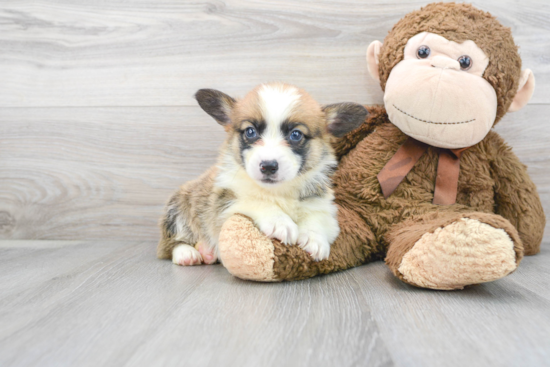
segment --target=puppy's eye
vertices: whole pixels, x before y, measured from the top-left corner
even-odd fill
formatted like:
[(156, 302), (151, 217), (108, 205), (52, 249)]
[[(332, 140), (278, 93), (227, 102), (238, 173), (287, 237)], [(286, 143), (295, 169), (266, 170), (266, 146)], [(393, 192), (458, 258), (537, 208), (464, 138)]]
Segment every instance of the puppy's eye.
[(424, 45), (422, 46), (420, 46), (417, 51), (417, 57), (423, 59), (427, 58), (430, 54), (431, 51), (429, 47)]
[(245, 129), (244, 133), (246, 137), (246, 138), (251, 139), (255, 138), (257, 136), (257, 132), (256, 132), (255, 128), (251, 127), (249, 127)]
[(303, 138), (303, 133), (299, 130), (296, 129), (290, 132), (289, 139), (290, 140), (293, 142), (298, 142), (302, 140)]
[(473, 62), (469, 56), (468, 55), (464, 55), (460, 57), (459, 56), (458, 61), (462, 70), (467, 70), (471, 68), (473, 64)]

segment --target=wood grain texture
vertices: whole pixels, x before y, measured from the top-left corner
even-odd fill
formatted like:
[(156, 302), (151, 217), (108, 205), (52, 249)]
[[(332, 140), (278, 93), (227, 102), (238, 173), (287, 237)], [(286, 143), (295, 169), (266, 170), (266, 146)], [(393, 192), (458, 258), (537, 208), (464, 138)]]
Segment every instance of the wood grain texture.
[(233, 278), (221, 265), (186, 268), (155, 259), (153, 246), (147, 243), (127, 242), (87, 242), (45, 250), (39, 240), (33, 249), (25, 240), (25, 245), (1, 246), (0, 254), (0, 366), (48, 365), (53, 366), (344, 366), (388, 366), (392, 364), (364, 298), (356, 289), (357, 285), (344, 274), (285, 284), (266, 284), (247, 282)]
[[(2, 108), (0, 156), (0, 239), (110, 239), (158, 241), (159, 233), (156, 225), (164, 205), (173, 191), (181, 184), (196, 177), (214, 163), (225, 134), (222, 128), (198, 107), (148, 108)], [(538, 187), (546, 212), (550, 214), (550, 147), (547, 142), (550, 135), (550, 126), (547, 121), (550, 114), (550, 105), (532, 105), (519, 112), (507, 115), (497, 128), (525, 164)]]
[(215, 162), (219, 147), (225, 136), (222, 128), (199, 108), (167, 108), (11, 109), (5, 109), (0, 127), (2, 165), (0, 169), (0, 226), (3, 238), (78, 239), (107, 238), (156, 240), (158, 235), (156, 223), (169, 196), (180, 184), (196, 177)]
[(545, 366), (550, 358), (548, 343), (550, 339), (550, 292), (547, 285), (550, 268), (550, 247), (546, 243), (540, 255), (524, 259), (518, 271), (502, 280), (454, 292), (432, 291), (414, 288), (398, 281), (381, 261), (344, 272), (297, 282), (270, 284), (241, 281), (233, 277), (220, 265), (183, 268), (154, 258), (154, 246), (146, 242), (80, 241), (0, 241), (0, 366), (357, 366)]
[[(284, 1), (251, 0), (219, 1), (100, 1), (96, 2), (69, 0), (41, 1), (3, 0), (0, 10), (0, 107), (73, 106), (193, 106), (192, 94), (199, 88), (212, 87), (234, 94), (242, 94), (260, 82), (279, 80), (296, 84), (315, 94), (323, 103), (339, 99), (370, 103), (382, 103), (380, 87), (367, 75), (365, 57), (368, 44), (374, 40), (382, 40), (396, 21), (409, 12), (425, 5), (427, 1), (376, 2), (360, 0), (334, 1), (330, 0)], [(472, 2), (477, 6), (496, 15), (504, 25), (511, 27), (522, 54), (524, 66), (533, 69), (537, 79), (537, 87), (532, 104), (550, 103), (550, 3), (546, 1), (489, 0)]]
[(548, 284), (550, 265), (550, 246), (545, 242), (540, 255), (525, 258), (515, 273), (498, 281), (471, 287), (459, 292), (434, 291), (413, 288), (397, 280), (384, 264), (380, 262), (354, 269), (351, 275), (359, 284), (379, 328), (382, 337), (396, 365), (409, 366), (548, 366), (550, 355), (549, 341), (550, 337), (550, 290), (544, 284)]
[[(360, 0), (248, 1), (153, 1), (1, 0), (0, 5), (0, 239), (0, 270), (0, 366), (9, 366), (394, 366), (548, 366), (550, 331), (550, 266), (550, 233), (540, 255), (524, 259), (518, 271), (502, 280), (457, 292), (438, 292), (416, 289), (397, 281), (381, 262), (297, 283), (261, 284), (235, 280), (221, 265), (183, 268), (155, 259), (156, 223), (170, 194), (182, 183), (194, 178), (214, 163), (225, 134), (219, 126), (197, 107), (192, 97), (197, 88), (212, 87), (240, 97), (259, 82), (281, 80), (302, 86), (323, 104), (349, 100), (372, 105), (383, 101), (380, 88), (366, 73), (365, 51), (371, 40), (382, 39), (397, 20), (427, 1), (376, 2)], [(507, 116), (496, 128), (515, 150), (537, 184), (546, 213), (550, 213), (550, 124), (550, 5), (547, 1), (487, 0), (472, 3), (496, 15), (504, 25), (511, 27), (526, 67), (533, 69), (538, 87), (529, 107)]]

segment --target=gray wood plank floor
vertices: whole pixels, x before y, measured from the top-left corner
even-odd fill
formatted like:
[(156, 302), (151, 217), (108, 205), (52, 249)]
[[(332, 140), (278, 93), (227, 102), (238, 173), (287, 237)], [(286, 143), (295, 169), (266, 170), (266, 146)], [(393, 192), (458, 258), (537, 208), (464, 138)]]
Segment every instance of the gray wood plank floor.
[[(304, 88), (323, 104), (349, 100), (371, 105), (383, 102), (380, 88), (366, 73), (365, 51), (371, 40), (382, 40), (395, 22), (410, 11), (425, 5), (427, 1), (311, 0), (300, 1), (236, 0), (224, 1), (136, 0), (114, 1), (56, 0), (0, 0), (0, 240), (0, 362), (0, 366), (471, 366), (550, 366), (550, 234), (546, 234), (542, 254), (524, 259), (518, 271), (507, 278), (458, 292), (436, 292), (412, 288), (396, 280), (382, 262), (323, 277), (283, 284), (260, 284), (234, 279), (221, 265), (183, 268), (155, 259), (156, 223), (165, 201), (176, 187), (213, 165), (224, 131), (198, 107), (192, 97), (197, 88), (212, 87), (240, 97), (258, 83), (280, 79)], [(496, 128), (526, 165), (538, 188), (546, 212), (550, 214), (550, 62), (550, 3), (546, 0), (485, 0), (472, 3), (492, 13), (512, 29), (526, 68), (533, 69), (538, 84), (533, 99), (524, 110), (507, 116)]]
[(233, 277), (220, 265), (184, 268), (154, 258), (154, 246), (146, 242), (72, 241), (0, 241), (0, 366), (460, 366), (546, 366), (550, 360), (550, 291), (547, 284), (550, 267), (550, 247), (545, 245), (540, 255), (526, 258), (517, 272), (504, 279), (457, 292), (438, 292), (413, 288), (396, 280), (381, 261), (344, 272), (303, 281), (278, 284), (266, 284), (242, 281)]

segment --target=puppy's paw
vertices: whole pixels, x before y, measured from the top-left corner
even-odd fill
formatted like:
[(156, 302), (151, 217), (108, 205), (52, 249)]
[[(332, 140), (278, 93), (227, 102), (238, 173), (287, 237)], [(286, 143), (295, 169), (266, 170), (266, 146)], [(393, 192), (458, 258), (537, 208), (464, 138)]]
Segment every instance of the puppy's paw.
[(216, 251), (214, 248), (210, 248), (205, 242), (201, 241), (200, 241), (195, 245), (195, 249), (198, 250), (202, 258), (203, 262), (203, 263), (208, 265), (213, 264), (217, 262), (217, 258)]
[(306, 231), (299, 234), (297, 244), (312, 256), (315, 261), (318, 261), (328, 259), (330, 252), (330, 244), (325, 236), (321, 234), (311, 231)]
[(199, 265), (203, 263), (202, 255), (193, 247), (189, 245), (183, 244), (175, 247), (172, 252), (172, 259), (173, 263), (177, 265), (186, 266)]
[(298, 237), (299, 231), (298, 227), (291, 218), (285, 215), (276, 217), (263, 219), (258, 221), (257, 222), (259, 229), (267, 236), (271, 238), (276, 238), (284, 244), (291, 245), (296, 244)]

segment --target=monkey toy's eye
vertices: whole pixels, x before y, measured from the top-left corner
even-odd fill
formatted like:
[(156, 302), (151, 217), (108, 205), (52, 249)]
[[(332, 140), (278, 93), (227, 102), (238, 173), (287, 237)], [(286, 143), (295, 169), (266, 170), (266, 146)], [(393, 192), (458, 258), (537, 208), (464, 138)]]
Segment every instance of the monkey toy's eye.
[(244, 133), (246, 137), (246, 138), (251, 139), (255, 138), (257, 135), (257, 134), (256, 130), (252, 127), (247, 127), (249, 128), (246, 128)]
[(469, 56), (465, 55), (464, 55), (460, 57), (459, 56), (458, 61), (462, 70), (467, 70), (471, 68), (473, 63), (473, 62)]
[(428, 46), (422, 45), (424, 46), (420, 46), (417, 51), (417, 57), (423, 59), (427, 58), (430, 54), (430, 49)]
[(303, 137), (303, 133), (299, 130), (296, 129), (290, 132), (289, 139), (293, 142), (297, 142), (301, 141)]

